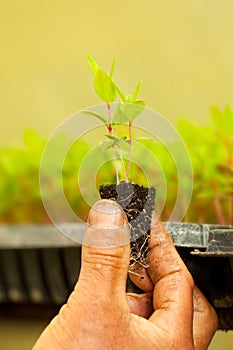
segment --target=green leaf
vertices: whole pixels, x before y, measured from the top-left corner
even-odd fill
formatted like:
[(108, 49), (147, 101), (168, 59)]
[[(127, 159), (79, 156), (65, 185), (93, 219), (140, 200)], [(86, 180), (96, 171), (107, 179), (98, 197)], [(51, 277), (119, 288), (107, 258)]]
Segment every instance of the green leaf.
[(112, 146), (115, 147), (113, 146), (119, 147), (121, 143), (126, 142), (128, 141), (126, 136), (122, 137), (118, 137), (120, 138), (110, 135), (105, 135), (110, 141)]
[(101, 150), (103, 152), (104, 152), (109, 149), (113, 147), (113, 145), (112, 141), (105, 141), (100, 144)]
[(110, 76), (111, 79), (112, 77), (114, 72), (116, 60), (116, 58), (114, 55), (111, 67), (110, 73), (109, 77)]
[(38, 147), (42, 147), (42, 142), (35, 130), (31, 129), (26, 129), (24, 132), (23, 137), (24, 135), (24, 142), (26, 146), (29, 150), (36, 150), (40, 148)]
[(217, 133), (227, 141), (230, 139), (232, 140), (233, 136), (233, 113), (230, 107), (227, 105), (222, 113), (217, 107), (213, 106), (211, 108), (211, 118), (214, 126)]
[(137, 99), (137, 98), (142, 86), (142, 80), (141, 80), (136, 87), (136, 88), (132, 96), (131, 101), (131, 102), (135, 102)]
[(113, 140), (118, 140), (118, 138), (111, 135), (105, 135), (108, 139)]
[(137, 105), (143, 107), (144, 110), (145, 107), (146, 106), (145, 101), (141, 100), (137, 100), (132, 103), (135, 105)]
[(216, 130), (217, 130), (221, 129), (222, 119), (222, 112), (215, 106), (211, 106), (210, 110), (211, 112), (211, 119)]
[(196, 141), (197, 135), (196, 126), (190, 120), (183, 118), (178, 120), (178, 124), (177, 126), (178, 130), (182, 137), (188, 144), (192, 144)]
[(132, 122), (134, 120), (141, 114), (145, 107), (145, 105), (144, 101), (138, 100), (133, 103), (127, 102), (119, 102), (114, 114), (113, 118), (113, 122), (118, 123), (124, 123), (130, 121)]
[(226, 104), (223, 115), (224, 115), (224, 121), (223, 119), (224, 124), (224, 128), (226, 132), (226, 136), (230, 136), (228, 137), (233, 138), (233, 112), (228, 104), (227, 106)]
[(137, 139), (136, 137), (134, 141), (138, 142), (143, 141), (148, 141), (152, 142), (155, 140), (153, 138), (145, 137), (137, 137)]
[(92, 56), (88, 55), (87, 56), (88, 63), (94, 75), (96, 75), (96, 74), (100, 68), (98, 64)]
[(127, 100), (126, 96), (124, 94), (121, 90), (116, 84), (117, 83), (113, 82), (116, 90), (119, 96), (122, 101), (122, 102), (126, 102)]
[(114, 84), (112, 80), (103, 70), (99, 69), (96, 74), (95, 77), (94, 81), (94, 85), (96, 92), (98, 95), (104, 102), (109, 103), (113, 102), (116, 98), (117, 96), (117, 92)]
[(197, 194), (197, 197), (201, 199), (201, 198), (205, 199), (203, 198), (208, 198), (212, 200), (213, 197), (214, 199), (215, 195), (214, 191), (210, 189), (211, 190), (205, 190), (203, 188), (201, 192)]
[(117, 143), (119, 143), (126, 140), (128, 138), (125, 136), (119, 138), (111, 135), (105, 135), (107, 138)]
[(105, 124), (105, 125), (108, 124), (108, 121), (106, 117), (98, 113), (92, 111), (84, 110), (79, 111), (82, 112), (84, 114), (96, 117), (97, 118)]
[(135, 91), (134, 91), (133, 95), (123, 95), (122, 91), (117, 87), (116, 87), (119, 91), (119, 96), (122, 98), (120, 99), (124, 102), (133, 103), (137, 104), (136, 103), (140, 101), (138, 100), (137, 99), (138, 95), (140, 91), (142, 85), (142, 81), (140, 81), (136, 87)]
[(117, 105), (117, 107), (114, 113), (113, 118), (113, 122), (116, 123), (127, 123), (128, 121), (128, 119), (125, 113), (124, 112), (124, 108), (125, 102), (120, 101)]

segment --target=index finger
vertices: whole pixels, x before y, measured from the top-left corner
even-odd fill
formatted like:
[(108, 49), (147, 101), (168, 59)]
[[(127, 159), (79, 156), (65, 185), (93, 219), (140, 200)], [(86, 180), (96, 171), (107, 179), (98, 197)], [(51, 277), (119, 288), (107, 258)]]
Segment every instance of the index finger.
[(192, 336), (193, 314), (193, 293), (194, 283), (192, 277), (175, 248), (171, 238), (163, 224), (158, 221), (151, 226), (148, 260), (149, 264), (148, 273), (155, 286), (154, 289), (154, 307), (155, 311), (150, 318), (151, 321), (164, 329), (165, 327), (175, 334), (180, 331), (182, 333), (181, 336), (185, 338), (186, 331), (188, 336)]

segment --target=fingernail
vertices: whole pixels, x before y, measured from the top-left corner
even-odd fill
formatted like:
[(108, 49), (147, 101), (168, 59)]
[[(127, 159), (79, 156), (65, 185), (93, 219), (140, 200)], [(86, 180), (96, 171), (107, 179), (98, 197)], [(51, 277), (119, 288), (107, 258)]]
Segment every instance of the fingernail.
[(87, 221), (87, 228), (84, 239), (84, 244), (88, 244), (98, 246), (106, 247), (120, 245), (125, 244), (129, 242), (129, 228), (128, 221), (126, 215), (123, 210), (115, 201), (109, 200), (100, 200), (94, 204), (89, 214)]
[(111, 200), (101, 200), (97, 202), (96, 202), (92, 208), (89, 214), (88, 220), (87, 221), (88, 225), (95, 227), (102, 228), (119, 228), (126, 225), (127, 221), (126, 216), (124, 212), (120, 206), (115, 202)]

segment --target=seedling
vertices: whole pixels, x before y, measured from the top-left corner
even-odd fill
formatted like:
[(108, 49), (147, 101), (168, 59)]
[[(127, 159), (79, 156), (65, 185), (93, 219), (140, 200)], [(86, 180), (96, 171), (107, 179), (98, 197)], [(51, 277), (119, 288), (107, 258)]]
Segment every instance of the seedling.
[[(96, 117), (105, 125), (107, 130), (106, 140), (102, 145), (102, 149), (112, 148), (115, 167), (116, 179), (116, 184), (104, 185), (100, 186), (100, 194), (101, 198), (117, 200), (116, 201), (121, 205), (125, 212), (130, 223), (131, 243), (131, 258), (130, 271), (135, 273), (133, 268), (135, 264), (139, 264), (144, 267), (148, 266), (146, 262), (148, 246), (148, 239), (150, 230), (151, 218), (154, 207), (155, 188), (146, 188), (130, 181), (129, 176), (131, 165), (133, 150), (133, 143), (140, 140), (133, 138), (133, 121), (141, 114), (145, 107), (145, 102), (137, 98), (142, 86), (142, 80), (138, 83), (132, 95), (125, 95), (113, 79), (113, 74), (115, 66), (115, 57), (113, 60), (109, 74), (103, 71), (93, 57), (87, 56), (88, 62), (94, 76), (94, 87), (97, 94), (107, 106), (107, 116), (90, 111), (83, 111), (83, 113)], [(122, 153), (122, 145), (126, 143), (129, 144), (129, 153), (128, 162), (126, 165)], [(118, 134), (118, 126), (123, 124), (128, 124), (128, 135), (121, 137)], [(123, 174), (123, 180), (120, 176), (117, 161), (119, 157), (122, 164)], [(113, 114), (111, 105), (118, 97), (119, 99), (116, 109)]]
[[(133, 142), (139, 141), (139, 139), (133, 139), (133, 122), (142, 112), (145, 107), (145, 102), (138, 99), (138, 96), (142, 86), (142, 80), (138, 83), (132, 95), (125, 95), (113, 79), (113, 75), (115, 66), (115, 58), (114, 56), (109, 75), (105, 73), (99, 66), (92, 56), (87, 56), (89, 65), (94, 75), (94, 87), (97, 94), (104, 103), (106, 103), (107, 109), (107, 117), (98, 113), (90, 111), (83, 111), (83, 113), (88, 114), (97, 118), (106, 126), (107, 132), (106, 136), (108, 140), (103, 143), (103, 149), (112, 148), (116, 174), (116, 181), (118, 185), (120, 182), (119, 168), (117, 162), (117, 158), (120, 158), (122, 164), (123, 174), (123, 179), (127, 182), (129, 182), (129, 174), (131, 165), (133, 149)], [(128, 136), (118, 137), (117, 125), (128, 123)], [(127, 167), (125, 164), (122, 154), (121, 146), (125, 143), (129, 144), (129, 157)], [(119, 97), (119, 101), (116, 109), (114, 113), (112, 113), (112, 108), (111, 103), (116, 101)]]

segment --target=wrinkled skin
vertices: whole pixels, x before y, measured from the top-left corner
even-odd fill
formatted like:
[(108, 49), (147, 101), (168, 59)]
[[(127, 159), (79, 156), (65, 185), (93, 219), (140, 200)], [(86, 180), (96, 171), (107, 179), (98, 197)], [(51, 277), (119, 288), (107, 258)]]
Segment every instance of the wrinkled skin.
[[(129, 264), (130, 248), (129, 242), (122, 245), (117, 243), (115, 247), (108, 247), (108, 242), (102, 247), (94, 246), (91, 241), (83, 244), (82, 253), (82, 266), (79, 279), (73, 292), (64, 306), (44, 331), (33, 348), (35, 350), (81, 350), (125, 349), (140, 350), (167, 350), (172, 349), (183, 350), (203, 350), (207, 348), (217, 328), (218, 322), (216, 314), (201, 292), (194, 284), (192, 277), (175, 249), (171, 239), (164, 226), (158, 222), (152, 223), (148, 260), (149, 268), (137, 270), (141, 276), (131, 275), (132, 281), (146, 293), (139, 295), (125, 292), (127, 275)], [(117, 213), (112, 214), (111, 219), (105, 214), (106, 206), (118, 205), (105, 200), (105, 206), (102, 212), (90, 211), (89, 222), (98, 229), (103, 227), (106, 222), (117, 235), (118, 228), (124, 224), (125, 217), (118, 215), (120, 208), (115, 208)]]

